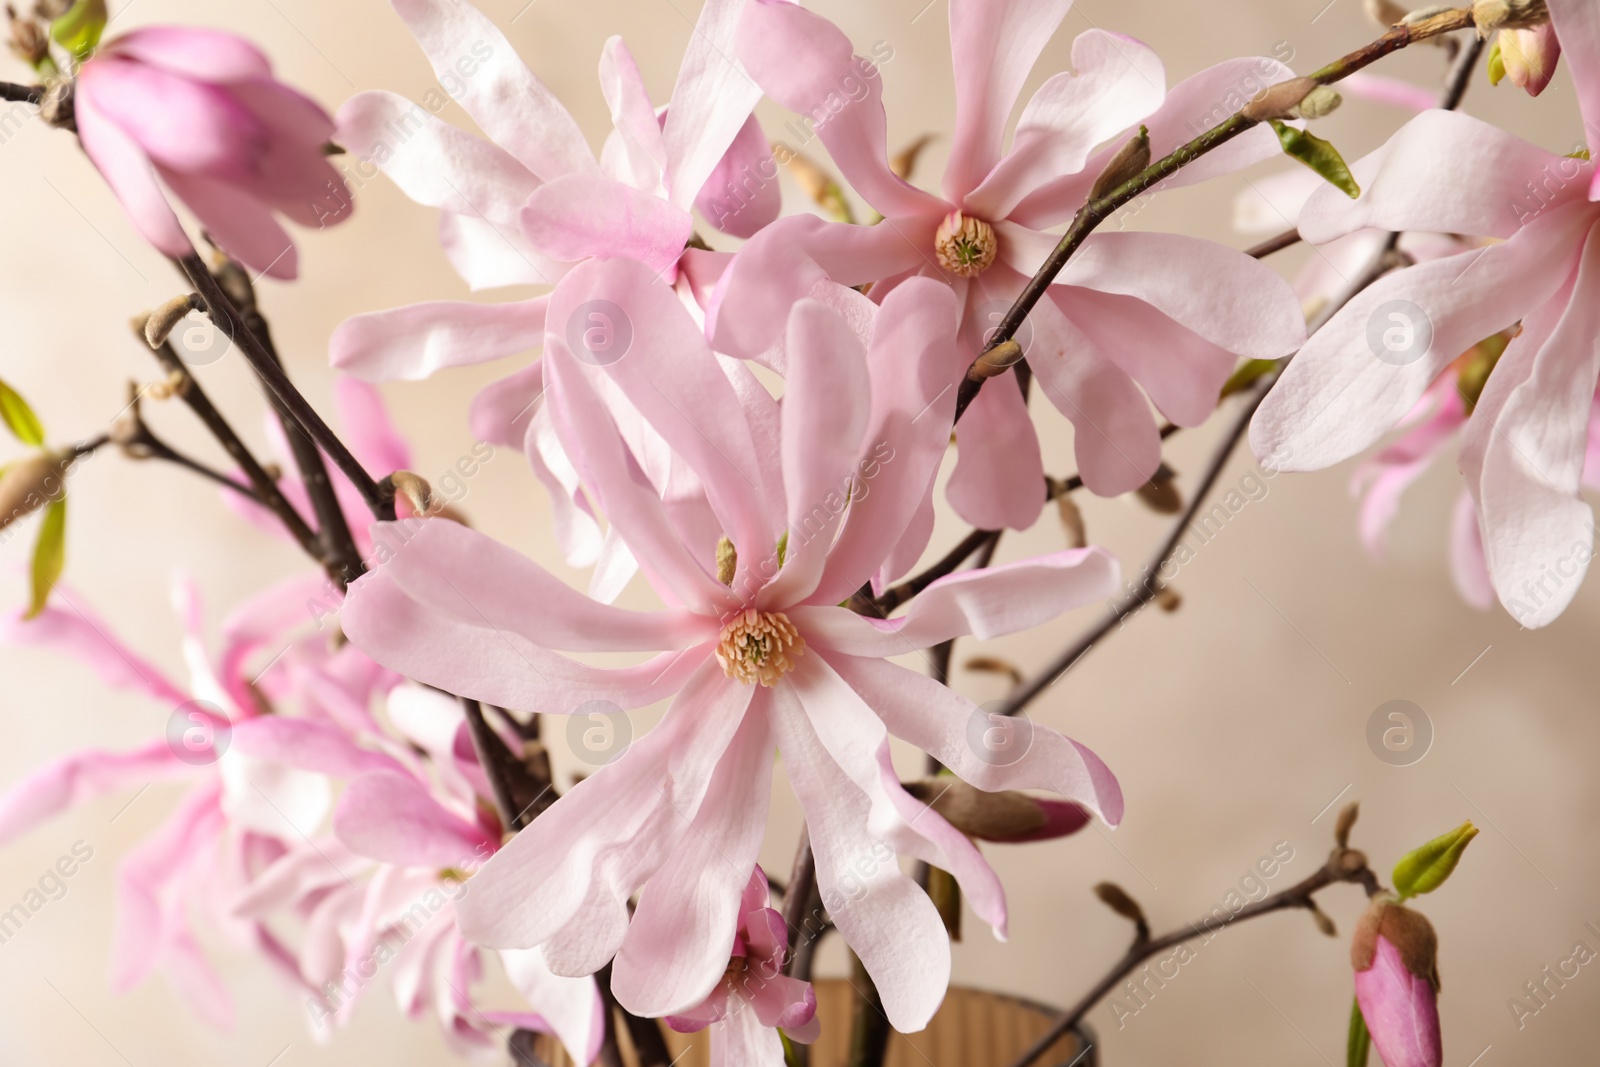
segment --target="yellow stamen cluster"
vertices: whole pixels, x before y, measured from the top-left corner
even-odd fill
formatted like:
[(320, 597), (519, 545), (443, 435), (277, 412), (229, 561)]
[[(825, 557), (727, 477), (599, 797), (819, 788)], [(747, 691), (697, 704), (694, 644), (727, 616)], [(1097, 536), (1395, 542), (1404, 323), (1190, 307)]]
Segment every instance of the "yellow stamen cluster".
[(723, 627), (716, 655), (728, 678), (747, 684), (758, 683), (764, 687), (771, 687), (796, 666), (795, 661), (804, 653), (805, 643), (797, 629), (784, 614), (777, 612), (762, 612), (751, 608), (738, 613)]
[(991, 266), (997, 255), (998, 241), (992, 226), (981, 219), (966, 216), (957, 210), (946, 217), (936, 232), (934, 241), (936, 256), (941, 266), (959, 276), (972, 277), (980, 274)]

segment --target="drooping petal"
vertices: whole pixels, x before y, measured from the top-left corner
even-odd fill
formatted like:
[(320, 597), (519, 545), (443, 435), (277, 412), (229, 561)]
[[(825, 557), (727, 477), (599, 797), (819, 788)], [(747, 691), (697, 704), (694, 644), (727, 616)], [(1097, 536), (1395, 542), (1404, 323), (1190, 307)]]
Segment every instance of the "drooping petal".
[[(1251, 257), (1216, 243), (1181, 235), (1125, 232), (1093, 234), (1060, 274), (1058, 283), (1136, 297), (1215, 345), (1246, 358), (1277, 359), (1292, 352), (1305, 341), (1305, 324), (1300, 305), (1288, 283), (1275, 271)], [(1035, 268), (1014, 264), (1026, 273)]]
[[(1014, 104), (1034, 64), (1070, 7), (1072, 0), (950, 0), (949, 17), (956, 91), (956, 118), (950, 157), (942, 187), (948, 199), (958, 204), (967, 193), (978, 187), (1000, 159), (1002, 141)], [(1074, 49), (1074, 66), (1079, 57)]]
[(382, 771), (401, 773), (402, 767), (393, 757), (358, 745), (348, 734), (327, 723), (304, 719), (267, 715), (242, 722), (233, 727), (231, 744), (240, 752), (259, 760), (286, 765), (341, 779)]
[(679, 847), (645, 887), (614, 965), (612, 990), (623, 1007), (641, 1016), (680, 1014), (704, 1000), (725, 973), (740, 915), (741, 898), (766, 830), (775, 744), (762, 707), (753, 706), (718, 765), (708, 791)]
[(1585, 206), (1573, 205), (1538, 219), (1505, 243), (1413, 266), (1379, 280), (1349, 302), (1295, 355), (1251, 423), (1251, 441), (1257, 456), (1277, 470), (1312, 470), (1328, 466), (1365, 449), (1408, 413), (1443, 369), (1469, 347), (1518, 320), (1551, 296), (1571, 274), (1581, 240), (1594, 219)]
[(893, 847), (869, 828), (872, 804), (825, 747), (791, 687), (780, 685), (771, 690), (771, 719), (787, 774), (807, 817), (822, 902), (845, 940), (875, 980), (890, 1024), (903, 1033), (923, 1029), (945, 995), (950, 973), (949, 942), (936, 909), (923, 891), (899, 869)]
[(1026, 529), (1035, 522), (1045, 503), (1044, 467), (1037, 434), (1014, 372), (1008, 371), (987, 382), (961, 418), (956, 435), (956, 464), (945, 491), (949, 502), (959, 517), (981, 529)]
[(1468, 604), (1480, 610), (1488, 610), (1495, 601), (1495, 591), (1486, 560), (1475, 503), (1470, 493), (1462, 491), (1453, 510), (1449, 548), (1450, 571), (1455, 588)]
[(864, 199), (886, 217), (942, 215), (947, 209), (942, 202), (893, 174), (888, 165), (886, 117), (882, 103), (882, 75), (870, 61), (855, 55), (847, 37), (834, 24), (788, 0), (748, 0), (736, 34), (738, 57), (772, 100), (813, 120), (813, 127), (844, 177)]
[(830, 653), (828, 662), (883, 720), (890, 733), (929, 753), (971, 785), (989, 791), (1016, 789), (1048, 789), (1085, 807), (1113, 826), (1120, 822), (1125, 805), (1115, 776), (1091, 750), (1032, 720), (994, 716), (952, 690), (920, 674), (894, 664)]
[[(1306, 241), (1321, 244), (1362, 229), (1417, 230), (1507, 238), (1533, 218), (1574, 201), (1586, 200), (1592, 167), (1585, 162), (1548, 152), (1495, 126), (1459, 112), (1434, 109), (1407, 122), (1381, 149), (1358, 161), (1350, 168), (1363, 193), (1356, 201), (1328, 184), (1311, 195), (1300, 215), (1299, 229)], [(1450, 196), (1436, 195), (1443, 182), (1454, 190)], [(1497, 161), (1491, 168), (1480, 165), (1486, 158)]]
[(1516, 383), (1500, 403), (1475, 413), (1468, 432), (1484, 441), (1477, 493), (1489, 570), (1501, 600), (1523, 626), (1543, 626), (1560, 614), (1576, 593), (1594, 550), (1593, 510), (1579, 498), (1593, 401), (1600, 372), (1600, 351), (1593, 342), (1600, 326), (1600, 231), (1591, 231), (1580, 263), (1572, 298), (1548, 339), (1534, 355), (1527, 376)]
[(70, 755), (37, 769), (0, 796), (0, 844), (9, 843), (55, 815), (109, 793), (145, 787), (158, 780), (191, 776), (197, 769), (177, 760), (165, 740), (123, 753), (90, 750)]
[(23, 619), (20, 612), (0, 616), (0, 643), (50, 648), (74, 657), (91, 669), (109, 686), (144, 694), (173, 709), (189, 701), (190, 696), (157, 668), (113, 636), (109, 625), (78, 599), (58, 587), (53, 602), (31, 620)]
[(378, 770), (361, 775), (349, 783), (334, 813), (333, 832), (354, 851), (385, 863), (414, 867), (470, 869), (478, 857), (492, 852), (498, 843), (490, 839), (480, 827), (445, 809), (410, 775), (390, 770)]
[(423, 380), (442, 369), (472, 365), (535, 349), (541, 343), (548, 297), (542, 296), (527, 301), (489, 304), (444, 301), (424, 303), (351, 317), (336, 329), (330, 341), (331, 364), (347, 373), (368, 381)]
[[(428, 57), (439, 80), (486, 134), (546, 182), (565, 174), (595, 171), (596, 164), (578, 125), (552, 92), (526, 67), (505, 35), (485, 16), (465, 0), (391, 0)], [(474, 60), (476, 69), (471, 77), (461, 77), (456, 66)]]
[(593, 978), (569, 978), (553, 974), (537, 949), (502, 950), (499, 954), (511, 983), (550, 1025), (576, 1064), (594, 1063), (605, 1035), (606, 1017), (604, 1003)]
[(535, 362), (487, 385), (474, 396), (469, 415), (469, 424), (475, 438), (496, 446), (521, 450), (527, 439), (534, 412), (543, 395), (543, 369), (541, 363)]
[(838, 607), (814, 606), (793, 609), (788, 613), (807, 639), (850, 655), (891, 657), (933, 646), (958, 636), (973, 635), (983, 640), (1039, 626), (1076, 607), (1100, 602), (1117, 594), (1121, 571), (1114, 557), (1099, 547), (1064, 551), (1019, 562), (949, 575), (931, 584), (912, 600), (905, 615), (889, 619), (876, 619)]

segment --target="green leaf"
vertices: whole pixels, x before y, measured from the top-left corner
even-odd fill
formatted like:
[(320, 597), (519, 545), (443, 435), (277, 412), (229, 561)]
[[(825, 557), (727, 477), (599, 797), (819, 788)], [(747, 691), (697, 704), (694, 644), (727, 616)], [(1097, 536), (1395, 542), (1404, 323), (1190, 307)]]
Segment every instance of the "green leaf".
[(24, 443), (36, 447), (43, 447), (45, 440), (44, 428), (28, 403), (4, 381), (0, 381), (0, 417), (15, 436)]
[(1396, 891), (1404, 899), (1430, 892), (1439, 887), (1451, 875), (1468, 843), (1477, 835), (1478, 829), (1469, 821), (1448, 833), (1436, 838), (1404, 856), (1395, 866), (1392, 876)]
[(1285, 153), (1308, 167), (1353, 199), (1359, 197), (1360, 189), (1339, 152), (1331, 143), (1277, 120), (1271, 122)]
[(51, 503), (44, 514), (34, 552), (31, 568), (32, 587), (30, 608), (25, 618), (34, 618), (44, 609), (53, 588), (63, 572), (65, 559), (66, 501), (64, 497)]
[(108, 22), (108, 16), (105, 0), (76, 0), (71, 9), (51, 24), (51, 35), (54, 40), (68, 50), (79, 60), (85, 59), (94, 51)]
[(1487, 57), (1487, 75), (1491, 86), (1497, 86), (1503, 80), (1506, 74), (1506, 70), (1500, 42), (1497, 35), (1495, 42), (1491, 45)]
[(1242, 364), (1230, 377), (1222, 388), (1219, 399), (1229, 397), (1247, 389), (1256, 383), (1261, 377), (1275, 369), (1279, 364), (1279, 360), (1251, 359)]
[(1370, 1034), (1359, 1006), (1359, 1001), (1353, 1000), (1347, 1045), (1347, 1067), (1367, 1067), (1371, 1044)]

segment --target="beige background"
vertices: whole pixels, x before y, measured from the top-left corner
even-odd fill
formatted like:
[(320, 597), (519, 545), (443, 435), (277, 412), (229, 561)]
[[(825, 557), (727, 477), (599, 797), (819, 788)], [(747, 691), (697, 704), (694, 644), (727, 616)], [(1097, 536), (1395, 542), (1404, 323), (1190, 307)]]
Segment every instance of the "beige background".
[[(1357, 839), (1383, 870), (1405, 849), (1470, 817), (1484, 829), (1452, 884), (1422, 905), (1441, 932), (1447, 1064), (1593, 1063), (1600, 1034), (1600, 969), (1589, 965), (1519, 1032), (1506, 1005), (1528, 980), (1570, 955), (1586, 921), (1600, 922), (1595, 635), (1600, 595), (1593, 581), (1559, 623), (1538, 634), (1462, 606), (1449, 585), (1442, 549), (1458, 480), (1446, 462), (1408, 497), (1387, 561), (1369, 561), (1356, 542), (1347, 470), (1277, 479), (1180, 573), (1181, 611), (1139, 616), (1037, 704), (1037, 716), (1093, 746), (1119, 773), (1130, 800), (1125, 827), (1041, 846), (990, 851), (1011, 892), (1013, 943), (1002, 946), (973, 925), (954, 955), (959, 981), (1065, 1004), (1122, 951), (1129, 931), (1089, 896), (1092, 883), (1113, 878), (1142, 900), (1159, 929), (1205, 914), (1279, 841), (1296, 851), (1274, 888), (1309, 874), (1329, 846), (1334, 798), (1363, 800)], [(242, 1012), (236, 1034), (208, 1032), (159, 979), (120, 999), (106, 991), (105, 964), (116, 856), (159, 824), (176, 793), (158, 786), (136, 799), (107, 798), (35, 832), (0, 857), (0, 907), (10, 906), (77, 839), (92, 844), (96, 858), (0, 954), (0, 1062), (98, 1064), (434, 1064), (448, 1061), (432, 1026), (402, 1022), (385, 996), (370, 998), (351, 1029), (320, 1049), (309, 1038), (297, 1005), (255, 960), (222, 957)], [(153, 370), (126, 334), (125, 320), (180, 291), (164, 262), (141, 244), (67, 136), (31, 123), (1, 144), (0, 372), (35, 402), (58, 441), (92, 436), (121, 407), (125, 380)], [(1288, 914), (1244, 926), (1210, 943), (1134, 1018), (1094, 1011), (1108, 1063), (1340, 1063), (1351, 987), (1344, 944), (1323, 938), (1304, 915)], [(151, 659), (181, 671), (166, 583), (175, 566), (195, 576), (218, 613), (301, 565), (293, 551), (237, 521), (210, 489), (178, 471), (103, 455), (74, 479), (69, 581)], [(302, 241), (303, 281), (267, 289), (264, 302), (293, 370), (318, 405), (329, 397), (324, 345), (333, 326), (354, 312), (464, 292), (436, 247), (433, 215), (376, 181), (352, 225)], [(382, 0), (133, 0), (120, 25), (184, 20), (222, 25), (263, 41), (285, 75), (333, 108), (356, 89), (389, 88), (416, 98), (431, 85), (429, 68)], [(1303, 73), (1373, 36), (1356, 0), (1187, 2), (1082, 0), (1029, 83), (1066, 66), (1073, 35), (1095, 25), (1137, 35), (1165, 56), (1171, 82), (1225, 57), (1289, 50)], [(598, 142), (605, 114), (593, 71), (604, 38), (625, 31), (658, 102), (667, 96), (695, 0), (484, 0), (485, 6)], [(0, 783), (78, 745), (128, 746), (157, 734), (170, 711), (108, 690), (81, 668), (54, 655), (0, 648), (9, 742), (0, 753)], [(893, 143), (949, 128), (952, 101), (944, 2), (821, 3), (863, 49), (882, 39), (896, 52), (884, 70)], [(427, 472), (441, 471), (469, 447), (464, 405), (492, 367), (386, 391)], [(502, 452), (473, 483), (464, 505), (476, 522), (545, 562), (554, 560), (543, 497), (517, 456)], [(1580, 136), (1565, 72), (1543, 101), (1478, 84), (1467, 108), (1563, 151)], [(1414, 767), (1388, 767), (1368, 751), (1364, 727), (1376, 706), (1400, 697), (1422, 705), (1437, 731), (1432, 751)], [(1226, 227), (1239, 177), (1150, 205), (1132, 225), (1175, 228), (1243, 246)], [(1095, 500), (1085, 506), (1092, 535), (1137, 567), (1164, 527), (1134, 504)], [(259, 402), (236, 357), (205, 371), (206, 386), (259, 442)], [(1326, 127), (1351, 157), (1377, 144), (1402, 116), (1353, 102)], [(1097, 617), (1094, 609), (986, 650), (1035, 666)], [(0, 604), (20, 603), (30, 530), (1, 547)], [(767, 861), (785, 872), (799, 819), (782, 783)], [(1172, 441), (1170, 462), (1191, 477), (1207, 456), (1215, 426)], [(215, 456), (181, 410), (152, 410), (151, 421), (174, 441)], [(1435, 85), (1443, 59), (1429, 49), (1387, 63), (1384, 72)], [(1006, 544), (1005, 557), (1059, 548), (1061, 533), (1052, 516)], [(1046, 415), (1048, 467), (1064, 475), (1072, 467), (1065, 423)], [(1348, 931), (1362, 904), (1354, 888), (1326, 894), (1327, 911)], [(980, 700), (1000, 695), (988, 679), (964, 674), (957, 684)], [(935, 544), (942, 551), (961, 531), (945, 516)], [(1220, 484), (1234, 487), (1252, 468), (1240, 457)], [(937, 174), (944, 146), (936, 142), (921, 175)]]

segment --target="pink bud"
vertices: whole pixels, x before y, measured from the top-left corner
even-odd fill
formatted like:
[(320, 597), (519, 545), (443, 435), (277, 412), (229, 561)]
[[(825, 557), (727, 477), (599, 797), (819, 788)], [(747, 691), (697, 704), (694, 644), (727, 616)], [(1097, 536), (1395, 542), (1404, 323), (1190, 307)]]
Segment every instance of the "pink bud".
[(1506, 76), (1513, 84), (1524, 89), (1531, 96), (1537, 97), (1551, 81), (1561, 53), (1561, 49), (1552, 23), (1547, 22), (1533, 29), (1501, 30), (1499, 40), (1500, 52)]
[(295, 245), (276, 220), (280, 215), (305, 226), (322, 227), (343, 221), (351, 212), (347, 189), (323, 154), (335, 128), (332, 120), (316, 103), (273, 78), (268, 60), (248, 41), (216, 30), (159, 26), (142, 28), (107, 43), (81, 67), (76, 83), (75, 116), (81, 143), (148, 242), (175, 259), (192, 253), (192, 246), (168, 201), (168, 192), (183, 200), (222, 249), (251, 270), (281, 279), (296, 275)]
[(1352, 945), (1356, 997), (1374, 1044), (1386, 1067), (1440, 1067), (1443, 1061), (1441, 1035), (1437, 1004), (1436, 938), (1428, 919), (1388, 897), (1377, 897), (1357, 928)]

